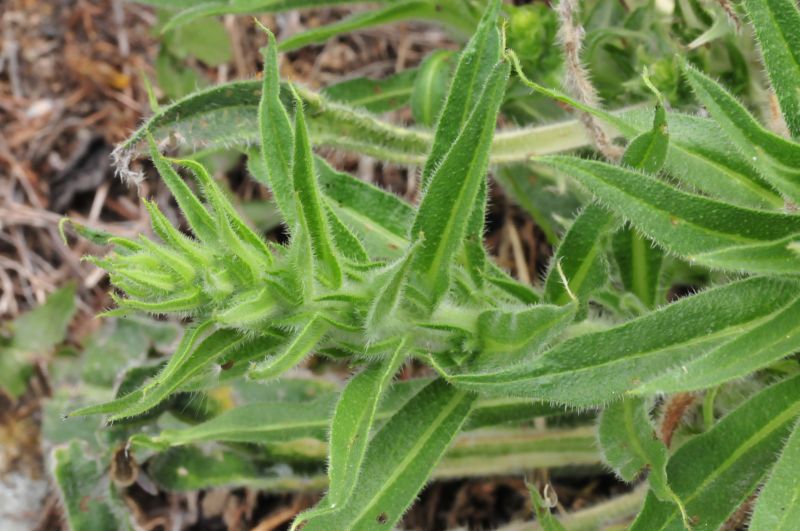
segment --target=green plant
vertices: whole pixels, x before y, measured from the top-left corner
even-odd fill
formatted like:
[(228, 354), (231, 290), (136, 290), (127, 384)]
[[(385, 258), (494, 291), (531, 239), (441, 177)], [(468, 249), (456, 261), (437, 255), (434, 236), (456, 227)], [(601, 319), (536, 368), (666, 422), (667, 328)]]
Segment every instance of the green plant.
[[(800, 219), (795, 212), (800, 193), (799, 45), (800, 14), (791, 0), (743, 1), (756, 33), (790, 139), (765, 129), (728, 91), (690, 63), (680, 62), (681, 74), (710, 115), (705, 118), (667, 110), (666, 98), (648, 75), (641, 82), (656, 98), (655, 108), (609, 112), (528, 79), (515, 52), (507, 49), (498, 23), (499, 1), (492, 1), (459, 58), (434, 132), (401, 128), (278, 79), (277, 45), (270, 34), (263, 84), (237, 83), (199, 93), (160, 111), (119, 150), (123, 159), (143, 140), (149, 141), (151, 158), (185, 216), (193, 238), (176, 230), (153, 203), (146, 202), (159, 241), (121, 239), (75, 225), (78, 232), (115, 250), (95, 263), (107, 269), (117, 292), (115, 315), (143, 312), (187, 316), (192, 320), (173, 356), (149, 380), (107, 402), (74, 411), (71, 416), (104, 414), (113, 422), (158, 418), (158, 407), (174, 393), (269, 381), (250, 397), (287, 384), (279, 378), (313, 352), (355, 368), (331, 413), (326, 401), (250, 400), (194, 425), (132, 435), (130, 442), (162, 485), (183, 489), (228, 482), (277, 485), (261, 456), (244, 453), (234, 443), (258, 444), (272, 461), (327, 463), (327, 493), (318, 506), (297, 518), (304, 529), (379, 529), (394, 526), (432, 473), (470, 474), (480, 458), (516, 450), (501, 437), (494, 451), (485, 443), (471, 456), (449, 448), (462, 430), (516, 422), (539, 416), (565, 417), (561, 408), (600, 413), (597, 432), (605, 463), (626, 481), (635, 481), (647, 468), (649, 489), (632, 529), (719, 529), (765, 483), (754, 509), (752, 529), (790, 529), (798, 510), (793, 458), (797, 451), (800, 407), (798, 246)], [(531, 158), (535, 169), (560, 172), (583, 189), (584, 207), (559, 241), (542, 291), (516, 282), (490, 262), (482, 245), (489, 166)], [(267, 244), (243, 222), (226, 196), (197, 161), (165, 159), (152, 137), (176, 130), (190, 142), (206, 141), (213, 145), (250, 145), (248, 165), (254, 177), (269, 187), (291, 235), (286, 245)], [(586, 139), (546, 145), (553, 126), (494, 134), (512, 66), (518, 83), (613, 126), (628, 143), (619, 164), (570, 156), (538, 156), (584, 146)], [(312, 154), (310, 139), (398, 162), (421, 164), (422, 199), (417, 207), (333, 169)], [(652, 413), (672, 414), (672, 397), (702, 392), (701, 418), (676, 433), (677, 450), (654, 436)], [(585, 416), (570, 414), (579, 428), (555, 435), (551, 441), (573, 441), (576, 455), (564, 456), (566, 462), (597, 461), (585, 442)], [(429, 366), (437, 376), (392, 385), (393, 376), (408, 358)], [(545, 529), (561, 527), (535, 491), (533, 503)], [(667, 291), (683, 281), (703, 289), (672, 302)], [(227, 444), (223, 453), (213, 457), (187, 445), (211, 441)], [(326, 479), (292, 476), (291, 489), (314, 488)], [(498, 177), (508, 190), (525, 185), (500, 171)], [(194, 193), (173, 166), (186, 168), (198, 189)], [(636, 496), (623, 500), (626, 514), (636, 509)]]

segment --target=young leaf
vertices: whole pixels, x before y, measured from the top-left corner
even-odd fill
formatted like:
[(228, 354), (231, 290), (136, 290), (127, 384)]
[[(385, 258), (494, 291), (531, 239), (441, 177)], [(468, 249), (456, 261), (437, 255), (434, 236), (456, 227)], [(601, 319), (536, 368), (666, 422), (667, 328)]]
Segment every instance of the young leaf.
[[(237, 238), (247, 245), (243, 246), (237, 242), (237, 247), (242, 247), (249, 256), (254, 250), (262, 260), (272, 263), (272, 256), (264, 240), (260, 237), (246, 224), (242, 220), (239, 214), (220, 188), (209, 174), (203, 165), (191, 159), (173, 161), (173, 162), (189, 169), (197, 180), (206, 198), (218, 214), (225, 218), (224, 221), (230, 225)], [(258, 259), (254, 257), (249, 258), (253, 261)]]
[(796, 138), (800, 138), (800, 64), (800, 12), (794, 0), (744, 0), (742, 4), (753, 26), (760, 45), (761, 52), (769, 77), (790, 132)]
[(328, 465), (329, 489), (319, 506), (323, 510), (331, 510), (346, 502), (356, 487), (366, 451), (371, 429), (374, 424), (376, 411), (387, 387), (403, 361), (406, 353), (406, 340), (401, 340), (389, 358), (369, 366), (351, 380), (344, 389), (337, 405), (331, 424)]
[(794, 202), (800, 202), (800, 145), (785, 139), (765, 129), (738, 101), (716, 82), (688, 64), (684, 68), (686, 76), (696, 95), (708, 110), (712, 117), (717, 120), (725, 133), (758, 171), (762, 177)]
[(453, 52), (445, 50), (439, 50), (429, 55), (422, 63), (415, 79), (410, 99), (412, 114), (416, 122), (429, 127), (433, 127), (438, 117), (442, 104), (446, 96), (452, 64)]
[[(650, 419), (648, 401), (640, 398), (624, 398), (613, 403), (604, 409), (599, 420), (598, 437), (605, 460), (623, 480), (630, 483), (636, 479), (645, 467), (649, 470), (648, 480), (652, 491), (659, 500), (676, 503), (683, 512), (683, 504), (669, 486), (666, 470), (668, 456), (667, 449), (657, 436)], [(687, 520), (684, 512), (683, 521)]]
[(304, 117), (304, 112), (301, 99), (296, 98), (297, 106), (295, 116), (295, 123), (294, 156), (292, 165), (293, 181), (293, 187), (302, 208), (300, 210), (309, 233), (315, 263), (324, 280), (333, 288), (338, 288), (342, 281), (342, 273), (338, 258), (333, 246), (326, 216), (320, 195), (311, 148)]
[(383, 426), (370, 442), (356, 487), (351, 496), (336, 510), (308, 520), (303, 530), (308, 531), (346, 529), (355, 531), (373, 529), (379, 526), (390, 528), (397, 522), (427, 480), (432, 470), (443, 454), (469, 414), (475, 395), (454, 389), (441, 379), (436, 379), (415, 396)]
[(364, 264), (370, 261), (369, 255), (358, 237), (342, 221), (327, 201), (324, 206), (325, 214), (330, 227), (331, 236), (335, 247), (342, 257), (356, 263)]
[(214, 245), (217, 240), (217, 228), (214, 220), (188, 186), (172, 167), (169, 161), (161, 155), (152, 137), (148, 137), (151, 158), (161, 177), (176, 200), (189, 225), (196, 236), (208, 245)]
[[(712, 429), (693, 438), (678, 449), (667, 462), (667, 474), (673, 491), (684, 503), (691, 522), (698, 529), (717, 529), (755, 490), (773, 463), (800, 412), (800, 377), (796, 376), (769, 387), (744, 403), (717, 423)], [(632, 531), (669, 530), (683, 530), (680, 509), (675, 504), (659, 501), (652, 493), (647, 496), (644, 507), (632, 527)]]
[(581, 407), (596, 405), (615, 399), (668, 369), (684, 364), (711, 348), (736, 338), (760, 325), (763, 318), (798, 297), (798, 286), (794, 281), (755, 277), (687, 297), (649, 314), (604, 331), (583, 334), (557, 345), (521, 367), (489, 373), (446, 374), (447, 378), (458, 386), (479, 392), (486, 396), (523, 396)]
[(470, 370), (478, 371), (518, 366), (539, 353), (546, 344), (565, 330), (575, 317), (576, 304), (569, 304), (559, 306), (541, 304), (518, 311), (486, 310), (480, 313), (477, 320), (477, 357), (469, 363)]
[[(606, 209), (596, 204), (589, 204), (577, 217), (564, 237), (551, 261), (551, 265), (545, 281), (544, 296), (547, 301), (561, 305), (568, 303), (571, 299), (570, 292), (585, 304), (589, 296), (607, 282), (608, 266), (605, 257), (605, 250), (609, 235), (618, 222), (614, 215)], [(566, 287), (557, 267), (560, 267), (568, 283)]]
[(800, 477), (797, 473), (796, 467), (800, 459), (800, 424), (796, 423), (792, 432), (785, 444), (780, 457), (773, 467), (772, 472), (758, 498), (749, 528), (753, 531), (789, 531), (795, 527), (800, 518)]
[(414, 244), (408, 248), (406, 254), (399, 260), (374, 283), (378, 285), (378, 289), (374, 296), (367, 315), (365, 327), (367, 333), (376, 333), (381, 326), (388, 321), (402, 300), (403, 290), (415, 252), (420, 244)]
[(633, 138), (627, 147), (622, 159), (622, 164), (649, 173), (654, 173), (660, 170), (666, 160), (669, 143), (669, 137), (666, 112), (660, 94), (656, 93), (659, 99), (656, 105), (652, 128), (648, 131)]
[(329, 325), (319, 316), (315, 315), (297, 332), (283, 351), (253, 366), (248, 373), (251, 379), (264, 380), (279, 376), (299, 363), (305, 356), (309, 354), (329, 331)]
[[(422, 240), (421, 246), (415, 257), (413, 270), (418, 274), (431, 305), (435, 305), (448, 289), (450, 270), (454, 257), (461, 247), (470, 218), (463, 213), (471, 211), (488, 168), (488, 152), (495, 127), (496, 117), (509, 73), (508, 63), (501, 63), (494, 68), (486, 82), (480, 103), (470, 115), (463, 130), (432, 174), (421, 203), (411, 231), (412, 240)], [(439, 128), (446, 122), (442, 117)]]
[(291, 155), (294, 151), (294, 137), (288, 115), (280, 99), (280, 84), (277, 51), (274, 35), (267, 30), (269, 42), (264, 54), (264, 71), (261, 100), (258, 106), (258, 119), (261, 143), (261, 154), (266, 172), (253, 175), (257, 178), (262, 175), (267, 176), (267, 182), (262, 183), (270, 187), (275, 201), (285, 220), (291, 228), (295, 222), (297, 214), (294, 204), (294, 191), (292, 167), (293, 161)]
[(650, 176), (605, 163), (568, 157), (544, 157), (539, 160), (557, 168), (574, 178), (597, 197), (601, 203), (624, 217), (643, 233), (668, 250), (694, 262), (714, 268), (737, 271), (780, 273), (797, 271), (798, 260), (786, 246), (800, 231), (800, 216), (789, 215), (744, 209), (685, 192)]

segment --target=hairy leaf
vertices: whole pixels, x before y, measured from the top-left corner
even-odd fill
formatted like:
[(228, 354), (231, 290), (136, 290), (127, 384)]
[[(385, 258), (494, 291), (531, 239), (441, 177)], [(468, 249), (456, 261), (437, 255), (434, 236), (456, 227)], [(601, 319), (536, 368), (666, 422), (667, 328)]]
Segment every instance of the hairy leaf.
[(485, 87), (500, 58), (500, 34), (497, 28), (497, 19), (501, 3), (496, 0), (490, 0), (482, 19), (475, 32), (461, 53), (443, 108), (437, 122), (432, 146), (425, 162), (421, 178), (422, 188), (426, 188), (461, 133), (466, 126), (474, 109), (493, 105), (490, 98), (491, 92), (486, 92)]
[(564, 157), (545, 157), (541, 160), (567, 173), (595, 195), (602, 203), (628, 220), (643, 233), (668, 250), (696, 263), (724, 270), (777, 273), (797, 271), (798, 259), (787, 246), (800, 231), (800, 216), (749, 210), (681, 191), (666, 183), (644, 174), (600, 162)]
[(487, 370), (521, 365), (538, 353), (549, 342), (565, 330), (575, 317), (576, 305), (570, 304), (559, 306), (541, 304), (518, 311), (496, 310), (485, 310), (478, 316), (476, 329), (477, 343), (477, 357), (469, 363), (470, 370)]
[(412, 114), (417, 123), (430, 127), (434, 126), (446, 97), (452, 65), (453, 53), (446, 50), (439, 50), (428, 56), (419, 67), (418, 73), (415, 79), (410, 99)]
[(739, 102), (717, 83), (693, 67), (687, 65), (684, 69), (688, 80), (695, 93), (708, 110), (712, 117), (716, 119), (725, 133), (754, 167), (759, 171), (763, 178), (794, 202), (800, 202), (800, 148), (800, 144), (789, 141), (765, 129)]
[(659, 500), (678, 504), (679, 508), (683, 510), (682, 502), (676, 496), (669, 485), (666, 470), (668, 456), (667, 449), (657, 436), (650, 419), (648, 401), (640, 398), (625, 398), (613, 403), (604, 409), (600, 417), (598, 431), (600, 444), (606, 461), (622, 479), (628, 482), (633, 482), (646, 467), (649, 471), (648, 479), (652, 491)]
[[(698, 529), (717, 529), (754, 491), (773, 463), (800, 412), (800, 377), (793, 377), (768, 388), (753, 397), (723, 418), (710, 430), (691, 439), (677, 450), (668, 460), (667, 473), (673, 491), (684, 503), (691, 522)], [(635, 531), (668, 530), (683, 530), (679, 508), (674, 504), (660, 501), (650, 493), (640, 514), (631, 529)]]
[[(606, 209), (596, 204), (590, 204), (579, 214), (562, 240), (554, 255), (546, 278), (544, 291), (545, 299), (556, 304), (567, 304), (571, 299), (570, 292), (584, 304), (588, 297), (607, 282), (608, 266), (605, 256), (605, 249), (608, 243), (609, 235), (618, 222), (614, 215)], [(565, 286), (559, 271), (559, 265), (569, 285)]]
[[(496, 117), (509, 73), (509, 66), (504, 63), (495, 67), (487, 80), (481, 98), (481, 104), (474, 109), (463, 130), (432, 174), (421, 203), (411, 231), (412, 240), (422, 240), (421, 246), (415, 257), (413, 270), (418, 274), (431, 305), (435, 304), (448, 289), (450, 270), (454, 257), (461, 247), (467, 228), (468, 217), (463, 214), (471, 211), (488, 168), (488, 152), (494, 131)], [(439, 128), (441, 129), (444, 118), (441, 118)]]
[(321, 95), (335, 101), (357, 108), (361, 108), (372, 113), (384, 113), (408, 105), (418, 76), (418, 69), (408, 69), (382, 79), (359, 78), (351, 79), (327, 86), (321, 91)]
[(280, 49), (285, 52), (291, 51), (312, 44), (321, 43), (335, 36), (356, 31), (363, 29), (411, 19), (435, 19), (439, 11), (432, 2), (425, 0), (400, 0), (388, 4), (384, 7), (356, 13), (342, 20), (319, 27), (300, 32), (280, 42)]
[(398, 368), (403, 361), (406, 353), (405, 341), (401, 341), (391, 356), (382, 362), (373, 364), (354, 377), (343, 390), (331, 423), (328, 466), (329, 486), (328, 492), (319, 505), (323, 510), (329, 510), (344, 503), (350, 496), (356, 487), (378, 405)]
[(253, 366), (249, 372), (250, 378), (261, 380), (271, 379), (279, 376), (299, 363), (305, 356), (309, 354), (328, 332), (330, 328), (321, 317), (315, 315), (300, 328), (281, 352)]
[(319, 190), (311, 147), (305, 123), (302, 103), (298, 98), (295, 116), (295, 128), (294, 155), (292, 168), (293, 174), (293, 187), (298, 199), (298, 205), (303, 207), (299, 209), (304, 219), (304, 225), (308, 228), (315, 264), (324, 279), (332, 288), (338, 288), (342, 281), (341, 267), (331, 239), (327, 217), (324, 210)]
[(800, 519), (800, 477), (797, 473), (797, 464), (800, 460), (800, 424), (795, 424), (794, 428), (784, 446), (779, 459), (775, 464), (765, 485), (758, 498), (749, 528), (754, 531), (790, 531)]
[(373, 437), (366, 454), (359, 481), (351, 496), (335, 511), (321, 515), (308, 521), (303, 529), (307, 531), (337, 529), (373, 529), (379, 524), (391, 528), (397, 521), (425, 483), (431, 471), (443, 454), (467, 417), (475, 396), (455, 389), (440, 379), (428, 385), (412, 399)]
[(261, 142), (261, 154), (266, 171), (262, 174), (253, 175), (257, 178), (264, 176), (268, 179), (263, 183), (271, 188), (275, 202), (289, 226), (295, 222), (297, 214), (294, 204), (294, 189), (292, 175), (293, 154), (295, 141), (288, 115), (280, 99), (280, 86), (276, 43), (273, 35), (268, 33), (269, 42), (264, 54), (264, 73), (261, 100), (258, 106), (258, 119)]
[(112, 421), (141, 414), (156, 406), (174, 392), (185, 382), (197, 374), (215, 360), (240, 348), (246, 347), (252, 352), (264, 352), (274, 348), (275, 338), (264, 337), (249, 341), (238, 332), (223, 329), (214, 332), (200, 342), (195, 348), (186, 350), (187, 355), (179, 357), (181, 362), (168, 365), (164, 372), (166, 376), (159, 375), (150, 383), (113, 401), (80, 409), (71, 413), (70, 416), (79, 416), (97, 414), (107, 414)]
[(751, 330), (732, 341), (716, 348), (691, 361), (673, 369), (643, 384), (634, 392), (648, 395), (657, 392), (667, 393), (709, 388), (734, 379), (741, 378), (782, 358), (800, 350), (800, 298), (795, 291), (795, 297), (785, 304), (776, 307), (772, 313), (764, 317), (763, 322)]
[(453, 384), (491, 396), (524, 396), (535, 399), (543, 399), (579, 407), (597, 405), (615, 399), (668, 369), (681, 366), (714, 347), (737, 338), (760, 325), (765, 317), (797, 297), (798, 284), (791, 281), (756, 277), (736, 282), (684, 298), (657, 311), (604, 331), (583, 334), (553, 347), (523, 367), (483, 374), (457, 373), (446, 375)]
[(744, 0), (742, 3), (754, 27), (765, 65), (789, 130), (795, 138), (800, 137), (800, 68), (800, 12), (796, 3), (791, 0)]

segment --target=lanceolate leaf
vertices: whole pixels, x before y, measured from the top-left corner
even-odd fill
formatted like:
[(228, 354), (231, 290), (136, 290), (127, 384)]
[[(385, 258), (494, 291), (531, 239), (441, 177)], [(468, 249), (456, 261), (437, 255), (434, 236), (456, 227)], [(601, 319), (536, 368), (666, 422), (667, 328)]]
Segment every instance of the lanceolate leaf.
[(504, 63), (496, 66), (487, 81), (478, 105), (471, 114), (465, 127), (432, 175), (411, 230), (412, 240), (423, 240), (412, 267), (422, 281), (422, 288), (426, 290), (431, 304), (435, 304), (448, 289), (450, 269), (455, 255), (459, 250), (467, 228), (468, 217), (463, 214), (471, 211), (488, 167), (488, 152), (495, 126), (496, 115), (501, 101), (509, 71), (508, 65)]
[(376, 283), (378, 288), (369, 309), (366, 321), (367, 333), (376, 333), (382, 325), (391, 319), (392, 315), (402, 300), (404, 286), (407, 279), (409, 270), (418, 244), (409, 247), (406, 254), (386, 272), (380, 278)]
[(313, 253), (317, 267), (326, 282), (332, 287), (337, 288), (342, 282), (342, 273), (337, 254), (335, 253), (328, 226), (328, 221), (321, 201), (312, 152), (306, 128), (302, 103), (298, 97), (295, 118), (295, 127), (294, 156), (292, 169), (294, 190), (302, 207), (301, 212), (304, 217), (305, 224), (309, 231)]
[(621, 162), (625, 165), (641, 170), (647, 173), (654, 173), (660, 170), (666, 160), (669, 143), (669, 137), (666, 111), (663, 104), (660, 100), (656, 105), (652, 129), (633, 138), (627, 147)]
[(685, 298), (652, 313), (607, 330), (584, 334), (559, 344), (522, 367), (491, 373), (472, 374), (464, 373), (447, 374), (448, 379), (457, 385), (492, 396), (523, 396), (581, 407), (601, 404), (617, 398), (668, 369), (681, 366), (714, 347), (736, 338), (760, 325), (764, 318), (797, 297), (798, 289), (796, 282), (765, 278), (751, 278)]
[(321, 95), (326, 97), (333, 101), (339, 102), (357, 108), (362, 108), (372, 113), (384, 113), (408, 105), (419, 72), (415, 69), (408, 69), (382, 79), (359, 78), (351, 79), (328, 86), (321, 91)]
[(739, 102), (717, 83), (688, 64), (684, 70), (691, 86), (700, 100), (718, 122), (725, 133), (766, 180), (794, 202), (800, 202), (800, 149), (800, 145), (785, 139), (765, 129)]
[(264, 54), (264, 73), (261, 98), (258, 108), (258, 120), (261, 143), (261, 153), (264, 163), (266, 182), (261, 181), (271, 188), (275, 201), (285, 220), (291, 226), (295, 223), (297, 214), (294, 204), (294, 190), (292, 176), (292, 154), (294, 150), (294, 138), (288, 115), (280, 99), (280, 90), (277, 51), (274, 36), (268, 32), (269, 43)]
[[(729, 146), (719, 126), (711, 120), (670, 112), (669, 119), (672, 136), (665, 165), (666, 169), (681, 179), (712, 196), (727, 199), (746, 206), (781, 206), (781, 201), (765, 183), (761, 175), (752, 164), (752, 157), (745, 156)], [(649, 114), (634, 110), (618, 114), (612, 113), (585, 105), (556, 90), (548, 89), (524, 78), (525, 84), (537, 92), (586, 112), (616, 127), (625, 137), (632, 139), (650, 129), (652, 121)], [(511, 52), (510, 57), (517, 64), (516, 56)], [(516, 72), (522, 72), (517, 65)]]
[(303, 529), (309, 531), (337, 529), (362, 530), (374, 529), (380, 525), (390, 529), (397, 522), (427, 480), (429, 475), (469, 414), (475, 395), (450, 387), (444, 380), (438, 379), (431, 383), (406, 404), (373, 438), (370, 442), (356, 488), (343, 505), (334, 511), (311, 519)]
[[(140, 177), (129, 169), (130, 159), (136, 154), (149, 133), (160, 142), (169, 139), (177, 139), (183, 149), (190, 152), (207, 151), (255, 146), (260, 143), (259, 110), (263, 81), (235, 81), (198, 91), (168, 106), (164, 106), (117, 148), (114, 157), (121, 173), (128, 177)], [(314, 145), (323, 145), (372, 156), (382, 160), (404, 164), (422, 165), (432, 143), (432, 135), (427, 131), (400, 127), (362, 111), (358, 111), (336, 96), (335, 101), (306, 89), (297, 88), (308, 106), (308, 124)], [(568, 120), (560, 123), (498, 132), (493, 143), (491, 159), (493, 163), (503, 164), (526, 161), (530, 156), (561, 152), (585, 146), (590, 142), (577, 120)], [(283, 104), (291, 102), (287, 84), (280, 86)], [(362, 106), (357, 97), (352, 106)]]
[(206, 199), (212, 206), (225, 223), (229, 225), (234, 233), (234, 237), (247, 245), (235, 244), (247, 254), (257, 254), (258, 258), (247, 257), (252, 260), (266, 259), (269, 264), (272, 260), (272, 256), (265, 242), (249, 227), (244, 223), (231, 203), (207, 171), (203, 165), (193, 160), (188, 159), (173, 161), (176, 163), (190, 169), (198, 182)]
[[(800, 377), (793, 377), (764, 390), (727, 415), (710, 430), (691, 439), (677, 450), (668, 461), (667, 472), (673, 492), (684, 502), (690, 520), (697, 529), (717, 529), (754, 491), (767, 473), (800, 414)], [(676, 505), (659, 500), (651, 493), (647, 498), (643, 509), (631, 529), (635, 531), (683, 530), (680, 512)]]
[(143, 0), (143, 3), (148, 3), (164, 7), (183, 7), (187, 8), (172, 17), (162, 29), (165, 33), (171, 29), (185, 25), (200, 18), (228, 14), (236, 14), (270, 12), (277, 12), (289, 9), (296, 9), (331, 6), (342, 4), (355, 3), (356, 0), (209, 0), (198, 3), (191, 3), (181, 0), (174, 2), (170, 0)]
[(413, 117), (418, 123), (429, 127), (433, 127), (439, 115), (442, 104), (446, 97), (450, 73), (452, 69), (453, 52), (445, 50), (440, 50), (433, 53), (425, 59), (419, 69), (413, 85), (410, 102)]
[(406, 353), (405, 341), (401, 341), (391, 356), (379, 363), (374, 363), (353, 378), (346, 386), (337, 405), (331, 424), (328, 465), (329, 489), (320, 506), (326, 509), (333, 509), (346, 501), (356, 487), (378, 405), (398, 368), (403, 361)]
[(800, 461), (800, 424), (796, 423), (792, 432), (785, 444), (779, 459), (775, 464), (765, 485), (758, 498), (749, 528), (753, 531), (789, 531), (795, 527), (800, 519), (800, 477), (797, 473), (797, 465)]
[(216, 242), (217, 236), (216, 225), (213, 219), (187, 185), (172, 167), (167, 159), (161, 155), (153, 140), (149, 137), (151, 157), (161, 177), (170, 190), (195, 235), (207, 244), (212, 245)]
[[(607, 282), (608, 266), (605, 257), (605, 250), (608, 243), (609, 235), (618, 222), (613, 213), (594, 203), (587, 206), (577, 217), (563, 239), (551, 261), (551, 265), (545, 283), (544, 297), (550, 302), (563, 305), (571, 300), (570, 291), (584, 304), (593, 291), (600, 288)], [(559, 264), (568, 284), (568, 288), (564, 283), (558, 269)]]
[(800, 12), (796, 3), (792, 0), (744, 0), (742, 3), (754, 27), (769, 77), (776, 94), (787, 125), (794, 138), (800, 138), (800, 65)]
[[(653, 245), (634, 229), (625, 227), (613, 236), (612, 245), (613, 252), (624, 287), (636, 295), (650, 309), (656, 305), (660, 290), (659, 282), (663, 257), (662, 250)], [(657, 173), (662, 167), (668, 154), (669, 140), (665, 110), (659, 94), (659, 101), (656, 107), (652, 129), (631, 141), (624, 154), (621, 164), (650, 173)]]
[(678, 504), (682, 510), (682, 503), (671, 490), (666, 473), (666, 465), (668, 456), (666, 447), (658, 438), (650, 419), (648, 401), (640, 398), (624, 398), (606, 407), (600, 416), (598, 432), (600, 444), (606, 461), (622, 479), (628, 482), (634, 481), (646, 467), (649, 471), (648, 479), (651, 489), (659, 500)]
[(759, 325), (732, 341), (720, 346), (689, 362), (667, 372), (637, 388), (635, 392), (648, 395), (658, 392), (667, 393), (709, 388), (734, 379), (741, 378), (782, 358), (800, 350), (800, 292), (795, 291), (795, 298), (784, 305), (776, 306), (775, 310)]
[(564, 157), (546, 157), (541, 160), (570, 175), (597, 197), (599, 201), (631, 222), (635, 227), (669, 251), (679, 255), (694, 263), (725, 270), (776, 273), (797, 271), (798, 261), (787, 247), (800, 231), (800, 216), (764, 212), (740, 208), (681, 191), (662, 181), (643, 174), (601, 162)]
[(299, 363), (305, 356), (309, 354), (329, 331), (329, 326), (320, 316), (314, 316), (305, 323), (292, 338), (283, 351), (253, 366), (248, 373), (251, 378), (261, 380), (270, 379), (279, 376)]
[(501, 3), (496, 0), (490, 0), (479, 26), (460, 55), (459, 59), (442, 112), (439, 116), (432, 146), (425, 162), (421, 179), (423, 190), (427, 186), (467, 123), (473, 110), (482, 105), (492, 105), (484, 98), (491, 93), (485, 92), (484, 86), (500, 59), (500, 36), (496, 21)]
[(168, 372), (168, 377), (157, 376), (153, 382), (135, 391), (107, 403), (83, 408), (70, 414), (70, 416), (79, 416), (95, 414), (107, 414), (112, 421), (141, 414), (156, 406), (191, 378), (217, 359), (238, 349), (246, 346), (249, 352), (268, 352), (274, 347), (275, 339), (264, 337), (249, 341), (241, 334), (232, 330), (217, 330), (202, 341), (185, 357), (184, 362), (173, 371)]
[(280, 42), (280, 49), (285, 52), (291, 51), (307, 45), (323, 42), (335, 36), (372, 27), (410, 19), (428, 19), (435, 18), (439, 11), (432, 2), (425, 0), (403, 0), (390, 3), (384, 7), (356, 13), (340, 21), (300, 32)]
[[(256, 402), (235, 407), (207, 421), (181, 429), (165, 429), (155, 437), (138, 434), (131, 439), (132, 444), (159, 449), (209, 441), (234, 442), (264, 444), (312, 437), (323, 441), (329, 429), (335, 396), (327, 393), (312, 401), (289, 402), (267, 401)], [(472, 429), (529, 420), (538, 416), (551, 416), (563, 413), (563, 408), (516, 398), (490, 398), (476, 401), (465, 428)], [(373, 420), (382, 423), (391, 418), (412, 397), (422, 388), (431, 383), (429, 378), (395, 383), (391, 388), (387, 389)]]

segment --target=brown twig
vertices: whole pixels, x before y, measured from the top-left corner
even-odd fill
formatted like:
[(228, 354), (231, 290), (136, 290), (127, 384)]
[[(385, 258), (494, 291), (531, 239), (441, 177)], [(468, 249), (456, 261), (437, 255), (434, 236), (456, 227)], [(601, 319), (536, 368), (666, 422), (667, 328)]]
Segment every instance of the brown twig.
[(671, 397), (665, 406), (663, 418), (661, 424), (661, 439), (667, 447), (670, 447), (673, 435), (684, 415), (696, 398), (693, 394), (687, 393), (680, 393)]
[[(593, 107), (599, 107), (599, 99), (596, 89), (591, 83), (589, 73), (583, 65), (580, 58), (580, 53), (585, 33), (584, 29), (577, 20), (576, 15), (579, 9), (579, 0), (561, 0), (556, 9), (560, 24), (558, 36), (563, 48), (565, 64), (565, 72), (564, 81), (567, 92), (574, 98), (585, 105)], [(605, 131), (594, 117), (581, 111), (579, 118), (590, 134), (598, 150), (607, 158), (611, 160), (618, 160), (623, 152), (618, 146), (613, 145)]]

